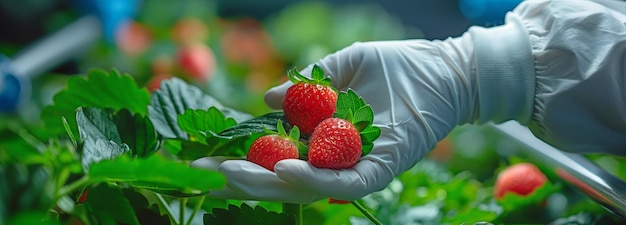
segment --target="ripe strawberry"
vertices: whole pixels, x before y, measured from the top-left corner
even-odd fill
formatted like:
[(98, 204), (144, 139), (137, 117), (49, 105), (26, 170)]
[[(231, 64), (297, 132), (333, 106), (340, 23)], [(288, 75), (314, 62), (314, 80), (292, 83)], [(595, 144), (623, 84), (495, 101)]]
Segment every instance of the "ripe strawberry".
[(286, 120), (293, 125), (298, 126), (304, 136), (309, 136), (318, 124), (324, 120), (332, 117), (337, 108), (337, 93), (330, 85), (331, 81), (330, 78), (325, 78), (322, 69), (315, 65), (311, 73), (312, 79), (303, 76), (295, 70), (290, 70), (288, 74), (289, 78), (294, 84), (286, 92), (282, 105)]
[(299, 131), (297, 127), (293, 127), (288, 137), (281, 122), (277, 123), (278, 133), (273, 133), (259, 137), (251, 145), (247, 154), (247, 160), (255, 163), (269, 170), (274, 171), (274, 165), (279, 161), (286, 159), (297, 159), (299, 155), (298, 146)]
[(502, 199), (506, 193), (513, 193), (522, 196), (526, 196), (532, 193), (533, 191), (542, 186), (547, 182), (547, 178), (535, 165), (528, 163), (520, 163), (511, 166), (500, 172), (496, 180), (494, 192), (496, 199)]
[(362, 154), (362, 146), (360, 133), (350, 121), (340, 118), (328, 118), (323, 121), (316, 127), (309, 140), (308, 159), (313, 166), (318, 168), (341, 169), (349, 168), (355, 165), (358, 161)]

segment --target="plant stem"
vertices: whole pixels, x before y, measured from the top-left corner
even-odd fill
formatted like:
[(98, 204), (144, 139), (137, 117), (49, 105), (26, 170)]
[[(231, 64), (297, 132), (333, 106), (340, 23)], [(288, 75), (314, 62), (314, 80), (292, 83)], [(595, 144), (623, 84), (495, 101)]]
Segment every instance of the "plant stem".
[(168, 203), (163, 197), (162, 195), (158, 193), (154, 193), (158, 199), (159, 201), (166, 210), (172, 224), (177, 224), (175, 219), (174, 218), (173, 212), (171, 210)]
[(185, 211), (186, 207), (185, 207), (187, 202), (187, 198), (183, 198), (179, 199), (179, 218), (178, 223), (179, 225), (183, 225), (185, 221)]
[(191, 225), (191, 224), (196, 213), (198, 212), (202, 205), (206, 197), (206, 195), (203, 195), (198, 201), (195, 206), (192, 213), (191, 214), (188, 220), (185, 224), (186, 225)]
[(296, 225), (303, 225), (302, 206), (301, 204), (285, 203), (282, 204), (283, 208), (283, 213), (287, 214), (291, 214), (295, 216), (296, 220)]
[(82, 187), (86, 185), (90, 182), (90, 180), (88, 176), (84, 176), (77, 180), (63, 187), (59, 190), (58, 195), (59, 197), (62, 196), (66, 195), (77, 189)]
[(356, 201), (351, 201), (352, 204), (365, 216), (373, 223), (376, 225), (381, 225), (383, 224), (379, 221), (369, 212), (359, 203)]

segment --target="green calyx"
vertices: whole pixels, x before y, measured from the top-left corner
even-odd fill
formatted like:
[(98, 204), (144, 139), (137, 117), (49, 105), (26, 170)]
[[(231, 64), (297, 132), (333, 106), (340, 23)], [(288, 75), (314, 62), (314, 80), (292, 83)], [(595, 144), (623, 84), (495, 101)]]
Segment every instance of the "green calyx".
[(290, 81), (294, 83), (294, 84), (303, 82), (306, 83), (317, 84), (325, 86), (330, 86), (331, 82), (331, 78), (325, 77), (324, 72), (319, 66), (315, 65), (314, 64), (311, 74), (311, 78), (305, 76), (301, 74), (294, 68), (288, 71), (288, 77)]
[(363, 151), (363, 156), (369, 153), (373, 148), (373, 143), (380, 135), (381, 131), (379, 127), (373, 126), (374, 114), (373, 110), (369, 104), (366, 104), (364, 100), (352, 89), (348, 89), (347, 91), (341, 91), (338, 96), (337, 105), (337, 110), (334, 115), (335, 118), (340, 118), (345, 119), (352, 123), (359, 132), (360, 133)]

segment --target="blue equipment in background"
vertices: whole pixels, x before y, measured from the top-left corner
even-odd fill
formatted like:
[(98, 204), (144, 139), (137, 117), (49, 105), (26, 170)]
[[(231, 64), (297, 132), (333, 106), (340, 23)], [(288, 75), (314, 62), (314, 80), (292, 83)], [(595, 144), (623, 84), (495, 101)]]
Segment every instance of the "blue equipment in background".
[(461, 13), (467, 18), (473, 22), (479, 25), (498, 25), (503, 23), (506, 13), (510, 11), (516, 7), (522, 0), (459, 0), (459, 5)]

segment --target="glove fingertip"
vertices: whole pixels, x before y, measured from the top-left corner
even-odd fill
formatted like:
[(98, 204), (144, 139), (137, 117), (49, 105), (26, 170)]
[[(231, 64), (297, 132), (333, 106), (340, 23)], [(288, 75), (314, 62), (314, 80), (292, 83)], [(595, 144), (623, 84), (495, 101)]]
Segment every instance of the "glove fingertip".
[(275, 109), (282, 109), (282, 102), (286, 92), (288, 88), (292, 86), (293, 84), (289, 81), (286, 82), (278, 86), (272, 88), (267, 91), (264, 96), (264, 100), (265, 102), (270, 108)]

